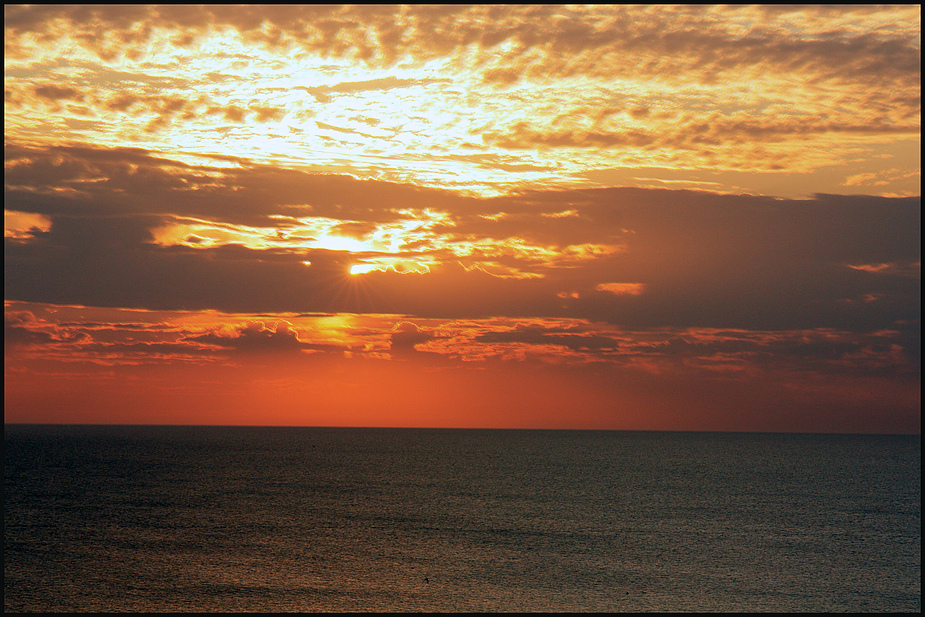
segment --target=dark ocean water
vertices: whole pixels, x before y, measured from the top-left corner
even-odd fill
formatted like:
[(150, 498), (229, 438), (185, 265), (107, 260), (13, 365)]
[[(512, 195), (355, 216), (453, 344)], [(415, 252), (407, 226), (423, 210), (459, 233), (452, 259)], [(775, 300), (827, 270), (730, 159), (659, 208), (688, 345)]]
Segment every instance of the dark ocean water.
[(492, 430), (43, 426), (7, 425), (4, 440), (4, 602), (6, 611), (817, 611), (921, 611), (921, 437), (879, 436)]

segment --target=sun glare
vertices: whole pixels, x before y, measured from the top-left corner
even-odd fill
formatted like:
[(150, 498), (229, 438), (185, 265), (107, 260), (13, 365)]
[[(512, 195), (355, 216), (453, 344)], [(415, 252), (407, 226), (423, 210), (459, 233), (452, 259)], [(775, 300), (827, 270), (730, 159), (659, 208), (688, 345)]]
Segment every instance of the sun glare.
[(318, 248), (339, 251), (360, 252), (370, 250), (370, 247), (365, 243), (359, 240), (353, 238), (342, 236), (326, 235), (318, 237), (315, 241), (311, 243), (312, 248)]
[(382, 270), (384, 269), (381, 265), (377, 264), (354, 264), (350, 266), (349, 271), (350, 274), (355, 276), (356, 275), (364, 274), (376, 270)]

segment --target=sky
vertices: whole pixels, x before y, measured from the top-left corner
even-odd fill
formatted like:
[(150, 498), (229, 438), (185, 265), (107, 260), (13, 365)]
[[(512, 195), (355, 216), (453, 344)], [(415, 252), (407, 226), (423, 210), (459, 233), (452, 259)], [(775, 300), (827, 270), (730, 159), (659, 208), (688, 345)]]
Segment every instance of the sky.
[(69, 423), (437, 427), (863, 433), (920, 433), (921, 6), (420, 5), (310, 6), (4, 6), (4, 418), (7, 423)]

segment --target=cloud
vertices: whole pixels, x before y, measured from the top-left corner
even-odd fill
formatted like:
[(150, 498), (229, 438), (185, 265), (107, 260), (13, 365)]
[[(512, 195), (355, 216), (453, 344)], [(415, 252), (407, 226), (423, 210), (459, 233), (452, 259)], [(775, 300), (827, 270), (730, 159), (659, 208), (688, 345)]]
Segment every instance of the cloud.
[(418, 357), (427, 355), (431, 355), (431, 352), (420, 351), (415, 346), (429, 342), (436, 337), (433, 333), (421, 330), (416, 324), (402, 321), (396, 324), (389, 338), (390, 348), (390, 353), (393, 358), (401, 358)]
[(246, 110), (236, 105), (230, 105), (226, 107), (220, 107), (216, 106), (208, 108), (205, 113), (208, 114), (221, 114), (226, 120), (239, 123), (243, 121)]
[(453, 83), (450, 79), (439, 78), (417, 79), (404, 79), (390, 76), (368, 80), (352, 82), (343, 82), (322, 86), (295, 86), (294, 89), (303, 90), (313, 95), (318, 102), (327, 103), (332, 100), (332, 95), (380, 91), (385, 91), (397, 88), (408, 88), (433, 84)]
[(12, 347), (38, 345), (47, 344), (55, 339), (46, 332), (34, 329), (38, 323), (33, 313), (29, 311), (4, 311), (4, 345), (5, 349)]
[[(422, 57), (448, 54), (474, 44), (486, 55), (507, 44), (504, 61), (533, 59), (533, 70), (567, 74), (570, 61), (585, 71), (597, 59), (597, 70), (622, 70), (631, 65), (669, 70), (715, 74), (743, 66), (770, 67), (778, 71), (797, 70), (845, 80), (894, 78), (918, 72), (914, 25), (919, 14), (914, 7), (880, 7), (860, 12), (851, 8), (800, 7), (787, 11), (770, 11), (755, 7), (673, 7), (591, 6), (586, 7), (524, 6), (428, 7), (424, 6), (286, 7), (171, 7), (154, 5), (145, 7), (4, 7), (8, 51), (20, 50), (27, 34), (46, 40), (67, 32), (104, 57), (115, 46), (138, 47), (153, 25), (196, 33), (228, 25), (249, 39), (271, 46), (290, 41), (310, 51), (340, 56), (346, 54), (371, 62), (391, 63), (403, 56)], [(884, 24), (876, 34), (857, 30), (858, 23)], [(608, 68), (603, 59), (614, 59), (623, 58)], [(530, 56), (538, 48), (543, 54)]]
[(50, 85), (46, 86), (38, 86), (34, 88), (35, 94), (40, 97), (56, 101), (62, 99), (84, 100), (80, 92), (73, 88)]
[[(745, 418), (778, 417), (783, 409), (797, 409), (808, 418), (817, 414), (825, 427), (843, 426), (847, 409), (877, 413), (896, 421), (915, 408), (905, 421), (914, 423), (920, 366), (908, 334), (896, 330), (859, 333), (826, 328), (786, 331), (691, 328), (632, 329), (579, 319), (410, 319), (396, 315), (291, 315), (280, 317), (217, 313), (165, 312), (8, 303), (7, 327), (43, 334), (18, 345), (6, 344), (7, 373), (20, 385), (24, 375), (41, 376), (50, 383), (98, 383), (100, 391), (111, 391), (105, 384), (131, 383), (135, 391), (193, 391), (223, 399), (229, 393), (265, 392), (272, 382), (274, 405), (307, 400), (323, 405), (342, 395), (355, 402), (360, 392), (368, 392), (368, 404), (423, 399), (436, 410), (458, 395), (469, 405), (475, 404), (471, 391), (487, 396), (485, 376), (491, 375), (493, 397), (515, 388), (539, 388), (558, 408), (581, 399), (587, 406), (575, 418), (584, 418), (609, 408), (603, 416), (623, 427), (624, 412), (613, 408), (615, 400), (644, 406), (652, 421), (665, 413), (663, 397), (672, 392), (673, 404), (681, 404), (682, 393), (704, 403), (691, 427), (700, 427), (727, 406), (738, 413), (757, 391), (768, 408), (750, 405)], [(418, 384), (410, 393), (403, 388), (410, 380)], [(600, 400), (579, 393), (597, 392)]]
[(870, 273), (876, 273), (907, 277), (921, 277), (921, 265), (920, 261), (909, 262), (895, 263), (859, 264), (857, 265), (848, 264), (849, 268)]
[[(920, 304), (916, 278), (920, 261), (920, 198), (822, 195), (800, 201), (686, 190), (634, 189), (535, 190), (494, 198), (480, 198), (402, 184), (314, 174), (263, 165), (199, 165), (172, 160), (138, 149), (108, 150), (82, 147), (30, 148), (11, 146), (7, 148), (5, 207), (28, 217), (42, 217), (43, 227), (5, 239), (5, 291), (7, 299), (98, 306), (209, 309), (243, 312), (342, 311), (454, 317), (502, 315), (587, 318), (637, 327), (843, 328), (865, 330), (891, 328), (897, 320), (915, 321)], [(426, 264), (390, 271), (348, 276), (351, 264)], [(350, 250), (324, 248), (320, 233), (354, 237)], [(164, 230), (177, 229), (177, 238), (158, 240)]]
[(723, 146), (770, 142), (782, 142), (795, 138), (804, 139), (808, 137), (841, 133), (867, 135), (917, 135), (921, 128), (919, 122), (899, 123), (873, 119), (869, 122), (843, 121), (837, 122), (799, 115), (788, 121), (749, 117), (745, 118), (725, 117), (715, 114), (708, 116), (688, 114), (685, 118), (677, 118), (642, 129), (602, 131), (584, 129), (560, 130), (544, 126), (532, 127), (525, 121), (500, 131), (483, 133), (482, 139), (487, 143), (510, 149), (557, 148), (598, 148), (627, 147), (647, 149), (657, 148), (698, 151), (706, 146)]
[(595, 287), (596, 290), (610, 293), (616, 295), (638, 295), (644, 292), (645, 286), (644, 284), (636, 283), (602, 283)]
[(210, 333), (197, 336), (187, 337), (187, 340), (229, 349), (242, 353), (295, 353), (314, 348), (299, 341), (298, 332), (290, 328), (290, 324), (284, 321), (279, 321), (273, 327), (267, 328), (263, 322), (252, 322), (239, 327), (229, 332)]
[[(326, 216), (351, 220), (393, 221), (404, 217), (398, 211), (418, 203), (449, 207), (461, 199), (450, 192), (393, 183), (361, 181), (349, 176), (315, 174), (273, 166), (249, 165), (241, 159), (229, 159), (240, 164), (235, 166), (195, 165), (161, 157), (140, 148), (96, 148), (81, 146), (62, 146), (35, 148), (8, 145), (5, 149), (5, 205), (7, 209), (44, 214), (127, 214), (138, 212), (210, 217), (229, 222), (267, 224), (276, 222), (266, 217), (279, 214)], [(368, 197), (373, 191), (376, 196), (374, 203)]]
[(513, 329), (505, 330), (498, 330), (477, 335), (474, 340), (483, 343), (525, 343), (531, 345), (551, 345), (564, 347), (576, 351), (601, 350), (616, 350), (619, 346), (619, 342), (611, 337), (593, 333), (577, 332), (573, 329), (548, 328), (538, 324), (518, 324)]
[(63, 324), (56, 323), (52, 320), (40, 319), (30, 310), (4, 310), (4, 345), (5, 353), (20, 348), (37, 349), (52, 347), (83, 345), (91, 341), (90, 336), (81, 328), (76, 328)]
[(282, 119), (285, 115), (285, 109), (279, 107), (255, 105), (251, 105), (249, 109), (256, 113), (256, 119), (258, 122), (277, 121)]
[[(540, 182), (576, 186), (577, 174), (620, 166), (800, 173), (857, 162), (860, 150), (881, 149), (900, 140), (916, 144), (920, 126), (920, 51), (917, 7), (882, 7), (861, 11), (812, 7), (766, 12), (755, 7), (601, 6), (388, 6), (287, 7), (255, 11), (250, 7), (141, 7), (132, 11), (111, 7), (7, 7), (5, 89), (7, 142), (29, 143), (92, 140), (113, 146), (129, 144), (164, 151), (245, 152), (250, 159), (328, 171), (334, 168), (370, 178), (391, 179), (488, 192)], [(879, 191), (901, 194), (911, 186), (904, 159)]]
[[(398, 315), (295, 314), (267, 315), (127, 309), (6, 302), (7, 328), (39, 334), (20, 344), (5, 343), (5, 392), (8, 420), (63, 421), (50, 403), (69, 399), (68, 421), (112, 421), (129, 406), (134, 422), (219, 423), (314, 425), (372, 424), (458, 426), (464, 417), (467, 426), (530, 426), (682, 430), (783, 430), (913, 432), (920, 423), (919, 362), (907, 344), (918, 340), (897, 329), (863, 333), (824, 328), (791, 331), (694, 328), (629, 328), (572, 318), (411, 319)], [(168, 414), (179, 404), (183, 417)]]

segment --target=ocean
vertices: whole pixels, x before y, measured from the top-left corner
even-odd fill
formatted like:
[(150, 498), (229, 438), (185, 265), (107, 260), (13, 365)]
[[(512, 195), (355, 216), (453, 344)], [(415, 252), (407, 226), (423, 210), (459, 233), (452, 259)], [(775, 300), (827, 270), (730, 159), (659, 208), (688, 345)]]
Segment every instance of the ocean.
[(4, 439), (4, 607), (6, 612), (372, 611), (501, 612), (876, 612), (921, 612), (921, 439), (917, 436), (699, 433), (528, 430), (6, 425)]

